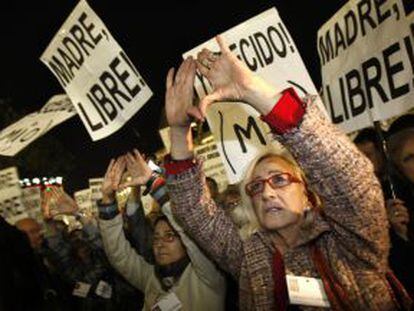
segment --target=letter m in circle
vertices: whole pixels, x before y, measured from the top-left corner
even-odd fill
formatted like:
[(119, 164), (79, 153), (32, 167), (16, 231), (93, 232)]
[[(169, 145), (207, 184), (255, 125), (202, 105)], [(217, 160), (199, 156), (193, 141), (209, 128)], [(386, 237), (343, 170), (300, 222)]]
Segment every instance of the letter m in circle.
[(244, 138), (250, 140), (252, 137), (252, 132), (253, 130), (256, 134), (259, 140), (262, 145), (266, 145), (266, 142), (264, 137), (258, 125), (255, 120), (252, 116), (249, 116), (247, 121), (247, 129), (244, 128), (238, 124), (233, 124), (234, 131), (236, 135), (240, 145), (243, 153), (247, 153), (247, 149)]

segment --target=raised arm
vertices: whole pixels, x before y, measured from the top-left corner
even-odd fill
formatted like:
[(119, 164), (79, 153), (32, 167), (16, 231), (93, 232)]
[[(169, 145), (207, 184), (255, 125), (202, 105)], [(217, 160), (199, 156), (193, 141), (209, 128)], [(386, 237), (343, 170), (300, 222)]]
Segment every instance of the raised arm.
[(187, 253), (196, 272), (203, 281), (213, 289), (222, 290), (222, 285), (224, 282), (224, 278), (214, 264), (203, 253), (199, 248), (186, 234), (181, 226), (177, 222), (175, 218), (173, 217), (164, 178), (154, 173), (149, 166), (144, 160), (139, 151), (135, 149), (132, 153), (127, 154), (127, 165), (128, 171), (131, 177), (130, 181), (121, 186), (133, 186), (135, 187), (145, 185), (148, 187), (148, 191), (161, 207), (163, 213), (168, 219), (170, 223), (180, 236), (182, 241), (186, 248)]
[(118, 208), (115, 199), (115, 191), (118, 189), (121, 178), (125, 168), (124, 158), (120, 158), (116, 161), (112, 160), (105, 175), (102, 187), (103, 198), (98, 204), (100, 218), (99, 223), (100, 228), (105, 251), (112, 266), (128, 281), (137, 288), (143, 291), (153, 271), (153, 266), (149, 264), (134, 250), (126, 239), (123, 230), (123, 223), (121, 215), (119, 215)]
[(166, 100), (165, 104), (167, 119), (171, 129), (171, 157), (175, 162), (166, 163), (167, 175), (167, 181), (173, 213), (180, 221), (184, 228), (203, 250), (225, 270), (229, 271), (232, 275), (238, 278), (240, 270), (242, 254), (242, 242), (237, 229), (230, 219), (226, 216), (222, 210), (216, 207), (215, 203), (209, 196), (200, 164), (193, 159), (192, 140), (190, 125), (190, 118), (186, 111), (199, 112), (192, 104), (193, 96), (193, 86), (196, 67), (196, 63), (192, 58), (188, 58), (181, 65), (174, 78), (174, 69), (170, 69), (167, 76)]
[(347, 137), (328, 121), (315, 104), (316, 98), (311, 96), (303, 101), (298, 97), (293, 89), (282, 91), (272, 87), (249, 71), (245, 65), (233, 55), (222, 39), (218, 37), (221, 53), (219, 57), (204, 49), (198, 56), (198, 69), (208, 78), (214, 89), (213, 93), (202, 99), (199, 110), (192, 115), (203, 120), (206, 108), (215, 101), (232, 100), (240, 100), (249, 104), (261, 114), (264, 121), (268, 123), (275, 134), (275, 138), (288, 148), (307, 174), (311, 185), (321, 196), (325, 206), (324, 213), (334, 230), (335, 237), (344, 247), (358, 257), (368, 259), (373, 263), (386, 264), (388, 244), (387, 229), (388, 224), (380, 186), (373, 172), (372, 165), (356, 148)]

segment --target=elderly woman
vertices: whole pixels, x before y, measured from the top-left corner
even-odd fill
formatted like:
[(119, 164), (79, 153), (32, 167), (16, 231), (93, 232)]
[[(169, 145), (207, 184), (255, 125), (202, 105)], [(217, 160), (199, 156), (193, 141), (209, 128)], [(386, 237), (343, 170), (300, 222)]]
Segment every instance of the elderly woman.
[[(156, 178), (137, 150), (133, 154), (129, 154), (124, 158), (120, 158), (109, 165), (102, 187), (103, 198), (99, 205), (100, 219), (99, 223), (105, 251), (112, 266), (128, 281), (145, 295), (143, 310), (224, 310), (224, 299), (226, 290), (224, 277), (213, 264), (186, 235), (174, 220), (170, 211), (169, 202), (165, 203), (165, 192), (162, 188), (165, 183), (160, 177)], [(139, 254), (134, 250), (126, 239), (123, 230), (123, 221), (118, 209), (115, 199), (115, 190), (121, 187), (146, 185), (159, 203), (163, 203), (162, 210), (165, 216), (157, 218), (154, 223), (153, 248), (155, 264), (150, 264)], [(119, 184), (125, 169), (125, 163), (132, 178), (130, 182)]]
[[(167, 75), (166, 114), (171, 130), (171, 155), (166, 160), (167, 180), (174, 213), (182, 222), (185, 228), (222, 268), (228, 271), (240, 282), (240, 308), (248, 310), (286, 310), (289, 304), (295, 304), (305, 309), (309, 307), (330, 307), (337, 310), (394, 310), (400, 307), (409, 308), (411, 302), (408, 297), (398, 302), (387, 279), (389, 239), (387, 233), (387, 217), (380, 187), (369, 162), (346, 137), (335, 128), (318, 109), (313, 96), (302, 101), (291, 88), (281, 92), (253, 74), (229, 49), (219, 36), (220, 56), (205, 49), (199, 54), (197, 62), (190, 57), (183, 63), (174, 78), (174, 69)], [(308, 182), (296, 164), (284, 156), (268, 154), (255, 161), (241, 189), (243, 196), (247, 198), (260, 227), (248, 240), (242, 241), (233, 223), (208, 195), (204, 186), (205, 179), (199, 161), (193, 157), (189, 115), (203, 121), (208, 106), (216, 101), (243, 101), (255, 108), (272, 129), (276, 138), (286, 146), (307, 174)], [(198, 107), (192, 106), (192, 84), (196, 67), (212, 84), (213, 92), (201, 100)], [(320, 209), (311, 188), (318, 192), (323, 203)], [(406, 294), (404, 289), (400, 287), (398, 293)]]

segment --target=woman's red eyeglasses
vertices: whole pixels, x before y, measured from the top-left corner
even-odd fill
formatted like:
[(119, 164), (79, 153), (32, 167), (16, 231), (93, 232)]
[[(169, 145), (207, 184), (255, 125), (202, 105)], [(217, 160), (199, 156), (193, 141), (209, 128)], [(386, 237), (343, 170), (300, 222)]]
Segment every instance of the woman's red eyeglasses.
[(248, 195), (252, 197), (263, 192), (264, 191), (265, 183), (267, 183), (274, 189), (282, 188), (287, 186), (293, 183), (301, 183), (303, 182), (299, 179), (286, 172), (287, 173), (279, 173), (272, 175), (267, 178), (263, 179), (257, 179), (250, 182), (245, 186), (245, 190)]

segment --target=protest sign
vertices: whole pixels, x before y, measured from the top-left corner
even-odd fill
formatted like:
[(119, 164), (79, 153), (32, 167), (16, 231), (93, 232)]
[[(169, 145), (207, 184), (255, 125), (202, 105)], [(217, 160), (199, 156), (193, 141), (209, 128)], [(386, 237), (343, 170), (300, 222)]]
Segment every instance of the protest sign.
[(94, 203), (102, 198), (102, 194), (101, 189), (102, 183), (104, 179), (102, 178), (90, 178), (89, 181), (89, 188), (91, 192), (91, 199)]
[(125, 53), (118, 44), (100, 19), (84, 0), (80, 0), (40, 58), (48, 67), (56, 77), (71, 99), (77, 111), (93, 141), (107, 137), (119, 129), (148, 101), (152, 94), (150, 89)]
[(30, 114), (21, 119), (15, 123), (9, 126), (0, 132), (0, 155), (9, 156), (13, 156), (15, 155), (35, 140), (43, 135), (57, 125), (76, 115), (76, 112), (72, 104), (67, 96), (63, 94), (52, 96), (41, 110)]
[[(275, 8), (272, 8), (222, 34), (231, 51), (253, 71), (260, 76), (280, 90), (293, 86), (301, 97), (307, 94), (318, 94), (296, 47), (287, 29)], [(207, 118), (211, 130), (216, 141), (231, 184), (239, 182), (251, 160), (274, 144), (267, 134), (269, 130), (265, 124), (258, 118), (258, 113), (248, 105), (241, 103), (216, 103), (209, 108)], [(211, 87), (206, 78), (197, 73), (195, 84), (196, 91), (200, 98), (211, 92)], [(196, 57), (197, 53), (205, 47), (213, 51), (218, 51), (218, 44), (212, 39), (185, 53), (184, 57), (191, 56)]]
[(21, 199), (22, 195), (22, 189), (20, 188), (18, 172), (16, 167), (9, 167), (11, 168), (4, 169), (0, 171), (0, 215), (10, 223), (13, 224), (18, 220), (23, 218), (28, 217)]
[(40, 186), (34, 186), (30, 187), (27, 187), (22, 189), (22, 201), (25, 208), (26, 212), (29, 216), (30, 217), (37, 220), (37, 221), (41, 223), (43, 221), (43, 217), (41, 207), (41, 191)]
[(400, 0), (387, 0), (383, 1), (365, 0), (351, 0), (345, 5), (327, 22), (318, 30), (317, 45), (321, 66), (325, 104), (333, 123), (337, 124), (346, 132), (351, 132), (372, 125), (373, 121), (383, 120), (405, 112), (414, 106), (413, 77), (414, 70), (413, 33), (409, 25), (413, 18), (409, 15), (412, 10)]
[(226, 171), (216, 144), (213, 139), (213, 136), (207, 142), (201, 145), (195, 146), (194, 151), (195, 155), (203, 161), (203, 171), (205, 175), (214, 179), (217, 183), (219, 190), (219, 192), (223, 192), (226, 188), (228, 184), (227, 176)]
[(86, 189), (80, 190), (74, 193), (74, 197), (77, 204), (80, 212), (85, 215), (92, 215), (92, 208), (93, 206), (91, 198), (91, 192), (90, 187)]

